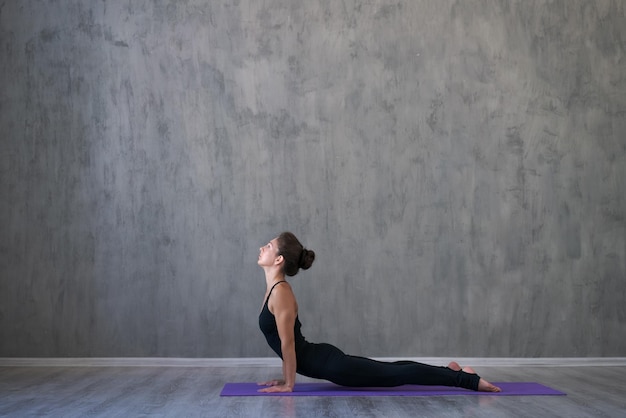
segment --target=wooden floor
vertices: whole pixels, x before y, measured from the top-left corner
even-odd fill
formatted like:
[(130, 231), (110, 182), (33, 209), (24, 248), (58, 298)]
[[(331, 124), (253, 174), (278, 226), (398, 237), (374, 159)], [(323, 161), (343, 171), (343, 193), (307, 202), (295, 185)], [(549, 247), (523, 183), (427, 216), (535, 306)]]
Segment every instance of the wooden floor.
[[(493, 381), (535, 381), (567, 393), (567, 396), (520, 396), (502, 397), (480, 396), (414, 397), (221, 397), (219, 393), (226, 382), (258, 381), (279, 376), (280, 368), (242, 367), (0, 367), (0, 417), (50, 416), (55, 417), (351, 417), (612, 417), (626, 417), (626, 367), (481, 367), (478, 371), (483, 377)], [(298, 376), (299, 382), (312, 381)]]

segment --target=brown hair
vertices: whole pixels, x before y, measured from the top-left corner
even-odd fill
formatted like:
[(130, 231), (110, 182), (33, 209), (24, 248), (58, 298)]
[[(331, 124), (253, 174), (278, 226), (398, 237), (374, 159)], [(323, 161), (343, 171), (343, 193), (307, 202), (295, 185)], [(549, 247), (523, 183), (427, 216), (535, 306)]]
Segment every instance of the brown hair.
[(285, 261), (283, 269), (285, 274), (288, 276), (293, 276), (297, 274), (300, 268), (301, 269), (305, 270), (310, 268), (315, 258), (315, 252), (304, 248), (294, 234), (290, 232), (283, 232), (277, 237), (278, 247), (278, 255), (282, 255)]

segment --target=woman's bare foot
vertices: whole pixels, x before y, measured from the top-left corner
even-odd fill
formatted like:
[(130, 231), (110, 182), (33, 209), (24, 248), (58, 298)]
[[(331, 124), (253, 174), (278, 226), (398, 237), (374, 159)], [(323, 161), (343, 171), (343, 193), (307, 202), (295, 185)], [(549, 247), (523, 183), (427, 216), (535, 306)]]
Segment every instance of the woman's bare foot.
[(474, 370), (474, 369), (468, 366), (467, 366), (462, 369), (462, 371), (463, 371), (470, 374), (477, 374)]
[(467, 366), (463, 368), (462, 368), (457, 362), (453, 361), (449, 363), (447, 367), (452, 370), (455, 371), (464, 371), (464, 372), (472, 374), (476, 374), (476, 373), (473, 368)]
[(479, 381), (478, 387), (478, 391), (485, 392), (501, 392), (501, 389), (498, 387), (481, 378)]
[(452, 370), (455, 371), (460, 371), (462, 370), (460, 365), (457, 362), (453, 361), (449, 363), (447, 367)]
[[(496, 386), (481, 378), (480, 378), (478, 387), (478, 391), (487, 392), (501, 392), (500, 388)], [(472, 374), (476, 374), (475, 370), (468, 366), (462, 368), (457, 362), (452, 361), (448, 364), (448, 368), (454, 371), (462, 371), (466, 373)]]

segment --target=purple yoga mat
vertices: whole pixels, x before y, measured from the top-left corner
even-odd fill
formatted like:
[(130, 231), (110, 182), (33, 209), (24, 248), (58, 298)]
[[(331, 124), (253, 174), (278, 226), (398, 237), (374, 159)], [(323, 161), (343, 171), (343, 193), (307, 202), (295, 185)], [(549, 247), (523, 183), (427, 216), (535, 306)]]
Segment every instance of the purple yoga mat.
[(440, 386), (430, 386), (408, 385), (390, 388), (355, 388), (339, 386), (331, 383), (323, 382), (319, 383), (297, 383), (292, 393), (269, 393), (257, 392), (263, 387), (253, 383), (226, 383), (220, 396), (369, 396), (433, 396), (466, 395), (509, 396), (554, 395), (566, 395), (564, 393), (538, 383), (528, 382), (499, 382), (494, 384), (503, 390), (498, 393), (478, 392), (459, 388)]

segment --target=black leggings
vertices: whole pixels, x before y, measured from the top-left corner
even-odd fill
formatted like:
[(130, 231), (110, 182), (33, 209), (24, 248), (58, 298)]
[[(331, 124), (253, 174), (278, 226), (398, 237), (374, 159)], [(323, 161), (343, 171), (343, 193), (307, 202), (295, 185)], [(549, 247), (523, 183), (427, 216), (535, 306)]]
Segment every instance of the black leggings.
[(454, 371), (448, 368), (429, 365), (411, 361), (383, 362), (367, 358), (347, 355), (333, 345), (306, 343), (303, 347), (299, 347), (297, 351), (297, 368), (298, 373), (308, 377), (327, 380), (342, 386), (357, 387), (393, 387), (407, 384), (453, 386), (474, 390), (478, 389), (479, 376), (461, 371)]

